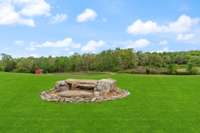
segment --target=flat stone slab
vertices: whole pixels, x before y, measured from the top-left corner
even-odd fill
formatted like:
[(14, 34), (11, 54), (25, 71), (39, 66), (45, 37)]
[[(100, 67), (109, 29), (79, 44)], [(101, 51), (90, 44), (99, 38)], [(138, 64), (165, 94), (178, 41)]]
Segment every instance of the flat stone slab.
[(70, 90), (68, 91), (64, 91), (57, 93), (59, 96), (64, 97), (93, 97), (93, 93), (91, 91), (79, 90)]

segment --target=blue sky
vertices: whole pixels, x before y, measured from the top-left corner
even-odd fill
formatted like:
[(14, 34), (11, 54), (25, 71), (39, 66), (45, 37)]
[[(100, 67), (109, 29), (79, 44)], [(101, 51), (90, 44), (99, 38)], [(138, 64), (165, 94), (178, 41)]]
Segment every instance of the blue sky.
[(8, 53), (15, 57), (30, 56), (53, 56), (70, 55), (76, 52), (81, 53), (95, 53), (106, 49), (123, 48), (134, 48), (135, 50), (146, 51), (155, 51), (159, 52), (166, 51), (195, 50), (200, 50), (200, 8), (199, 10), (200, 0), (116, 0), (0, 0), (0, 53)]

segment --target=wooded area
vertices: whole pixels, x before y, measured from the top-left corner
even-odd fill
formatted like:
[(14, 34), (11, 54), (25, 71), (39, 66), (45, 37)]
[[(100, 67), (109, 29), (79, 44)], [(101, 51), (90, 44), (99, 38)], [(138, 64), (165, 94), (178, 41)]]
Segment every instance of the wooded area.
[(43, 69), (43, 73), (67, 72), (93, 71), (98, 71), (127, 72), (131, 73), (164, 74), (199, 74), (200, 72), (199, 67), (200, 69), (200, 51), (175, 52), (165, 52), (161, 53), (151, 52), (136, 52), (131, 49), (120, 49), (118, 48), (114, 50), (107, 50), (100, 53), (94, 54), (83, 54), (81, 55), (76, 53), (72, 56), (52, 57), (51, 56), (47, 57), (43, 57), (37, 58), (33, 57), (21, 58), (13, 58), (12, 56), (5, 54), (1, 54), (0, 67), (0, 71), (13, 72), (34, 73), (35, 69), (39, 68)]

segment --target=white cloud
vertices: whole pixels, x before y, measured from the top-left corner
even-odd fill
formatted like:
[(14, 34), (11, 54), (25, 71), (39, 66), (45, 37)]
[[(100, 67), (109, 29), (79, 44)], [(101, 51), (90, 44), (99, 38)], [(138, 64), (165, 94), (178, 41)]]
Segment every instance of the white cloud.
[(24, 18), (18, 14), (15, 10), (14, 6), (11, 5), (7, 3), (0, 3), (0, 25), (5, 25), (16, 24), (20, 24), (29, 26), (33, 26), (31, 27), (35, 26), (35, 24), (34, 20), (30, 19)]
[(192, 18), (189, 16), (185, 15), (181, 15), (177, 20), (177, 21), (169, 23), (168, 28), (169, 32), (181, 33), (188, 32), (191, 30), (192, 26), (193, 26), (199, 23), (199, 18)]
[(7, 48), (3, 48), (2, 51), (6, 51), (10, 49), (11, 48), (5, 47)]
[(24, 45), (24, 41), (22, 40), (18, 40), (14, 41), (14, 44), (18, 46), (23, 46)]
[(165, 47), (161, 49), (156, 51), (151, 51), (154, 52), (161, 53), (166, 52), (170, 52), (171, 50), (170, 51), (168, 47)]
[(77, 16), (77, 22), (81, 23), (84, 22), (96, 20), (94, 19), (97, 17), (97, 13), (93, 10), (88, 8), (86, 10), (85, 8), (85, 12), (84, 10), (80, 15)]
[(101, 40), (97, 41), (91, 40), (89, 41), (88, 41), (86, 45), (81, 48), (82, 51), (85, 52), (96, 52), (98, 48), (100, 48), (105, 45), (105, 42)]
[(167, 40), (163, 40), (158, 43), (161, 45), (167, 45), (168, 43), (168, 41)]
[(68, 56), (70, 56), (74, 54), (75, 52), (74, 51), (70, 51), (68, 54)]
[(22, 6), (22, 9), (18, 12), (21, 14), (25, 16), (33, 16), (48, 15), (50, 14), (50, 8), (51, 8), (49, 4), (44, 0), (10, 0), (16, 5)]
[(56, 14), (55, 17), (54, 15), (50, 21), (51, 25), (52, 24), (60, 23), (66, 20), (67, 19), (67, 15), (65, 14)]
[(30, 46), (25, 48), (27, 51), (35, 51), (36, 49), (35, 44), (36, 46), (36, 42), (30, 42)]
[(140, 48), (144, 48), (150, 45), (151, 43), (149, 40), (145, 39), (138, 39), (140, 40), (132, 41), (128, 41), (126, 48), (136, 48), (134, 49)]
[(178, 34), (177, 36), (177, 40), (180, 41), (188, 41), (194, 39), (195, 35), (196, 34), (190, 33), (186, 34)]
[(31, 50), (35, 50), (37, 48), (80, 48), (80, 44), (78, 43), (73, 42), (72, 38), (66, 38), (62, 40), (52, 41), (47, 41), (43, 43), (31, 42), (29, 49)]
[(199, 18), (192, 18), (189, 16), (185, 15), (181, 15), (177, 20), (173, 22), (169, 22), (168, 24), (164, 25), (160, 25), (153, 21), (149, 20), (145, 22), (141, 21), (142, 20), (137, 20), (130, 25), (128, 26), (127, 31), (130, 34), (142, 34), (159, 33), (164, 32), (179, 33), (183, 33), (188, 32), (193, 29), (192, 28), (193, 26), (199, 24), (200, 20)]
[(162, 27), (158, 26), (158, 25), (157, 23), (152, 21), (148, 21), (144, 22), (140, 20), (135, 21), (132, 25), (131, 23), (130, 27), (129, 25), (127, 31), (129, 34), (144, 34), (155, 33), (160, 32), (162, 31)]
[(35, 23), (33, 19), (34, 16), (49, 15), (50, 13), (50, 5), (44, 0), (3, 0), (5, 1), (0, 1), (0, 25), (9, 25), (18, 24), (30, 26), (34, 27), (35, 25)]
[(41, 57), (37, 54), (33, 53), (27, 56), (30, 57), (34, 57), (36, 58)]

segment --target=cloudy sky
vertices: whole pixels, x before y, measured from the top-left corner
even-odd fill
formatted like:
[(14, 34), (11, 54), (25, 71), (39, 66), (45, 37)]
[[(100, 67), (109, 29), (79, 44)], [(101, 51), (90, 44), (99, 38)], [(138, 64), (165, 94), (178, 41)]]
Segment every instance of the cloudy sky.
[(116, 0), (0, 0), (0, 53), (5, 53), (10, 54), (15, 57), (28, 56), (53, 56), (70, 55), (75, 52), (82, 53), (95, 53), (106, 49), (123, 48), (134, 48), (135, 50), (146, 51), (156, 51), (160, 52), (165, 51), (196, 50), (200, 50), (200, 0)]

